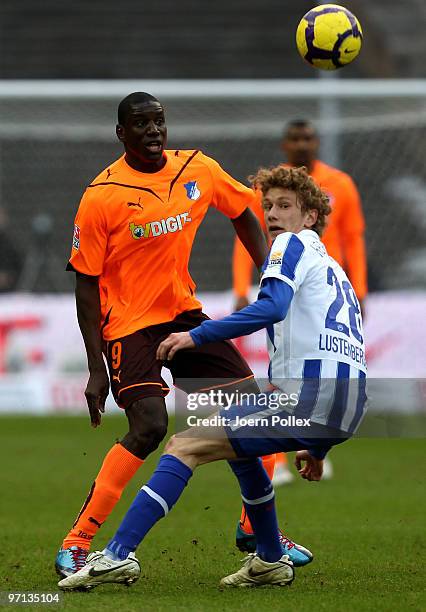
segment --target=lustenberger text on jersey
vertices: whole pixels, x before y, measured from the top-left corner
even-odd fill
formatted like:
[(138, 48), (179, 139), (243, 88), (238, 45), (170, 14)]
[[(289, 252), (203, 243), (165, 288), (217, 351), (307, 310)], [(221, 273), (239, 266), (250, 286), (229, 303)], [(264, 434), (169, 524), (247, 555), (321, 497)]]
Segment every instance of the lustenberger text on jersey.
[(364, 350), (361, 348), (356, 346), (344, 338), (339, 338), (333, 335), (320, 333), (318, 348), (321, 351), (336, 353), (349, 357), (354, 361), (361, 364), (366, 368), (366, 362)]

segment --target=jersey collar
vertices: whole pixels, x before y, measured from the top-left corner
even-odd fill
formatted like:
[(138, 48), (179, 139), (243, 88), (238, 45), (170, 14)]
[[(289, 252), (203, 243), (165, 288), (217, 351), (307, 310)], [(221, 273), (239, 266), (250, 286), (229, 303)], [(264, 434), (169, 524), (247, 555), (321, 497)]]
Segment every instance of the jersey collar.
[(165, 165), (159, 170), (155, 172), (151, 173), (145, 173), (137, 170), (132, 167), (126, 162), (124, 153), (121, 157), (122, 163), (128, 172), (137, 176), (158, 176), (168, 171), (170, 166), (170, 159), (165, 149), (162, 154), (166, 159)]
[(308, 236), (316, 239), (319, 241), (320, 239), (318, 235), (314, 230), (308, 229), (303, 229), (296, 235), (302, 235), (302, 234), (307, 237), (309, 237)]

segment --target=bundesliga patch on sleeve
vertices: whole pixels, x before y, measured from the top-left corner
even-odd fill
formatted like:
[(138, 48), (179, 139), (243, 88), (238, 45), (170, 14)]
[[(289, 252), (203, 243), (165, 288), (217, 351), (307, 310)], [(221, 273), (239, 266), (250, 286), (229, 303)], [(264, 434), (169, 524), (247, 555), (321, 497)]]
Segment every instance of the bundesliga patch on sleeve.
[(79, 226), (75, 224), (74, 226), (73, 241), (72, 245), (74, 249), (79, 250), (80, 246), (80, 230)]
[(268, 269), (270, 267), (277, 266), (281, 266), (283, 257), (283, 251), (275, 251), (271, 253), (268, 265)]

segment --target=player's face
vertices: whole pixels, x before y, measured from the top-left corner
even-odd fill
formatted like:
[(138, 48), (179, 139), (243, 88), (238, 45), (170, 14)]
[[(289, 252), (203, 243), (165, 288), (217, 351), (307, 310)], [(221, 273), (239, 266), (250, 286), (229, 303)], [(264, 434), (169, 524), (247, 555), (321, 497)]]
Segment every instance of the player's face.
[(167, 130), (165, 121), (164, 110), (159, 102), (154, 101), (146, 103), (138, 104), (133, 105), (123, 125), (117, 125), (117, 136), (123, 144), (126, 151), (126, 155), (136, 167), (139, 161), (142, 164), (154, 164), (161, 161), (167, 138)]
[(315, 224), (317, 216), (317, 210), (311, 210), (303, 213), (295, 191), (279, 187), (272, 187), (264, 195), (262, 201), (266, 226), (269, 236), (273, 240), (280, 234), (286, 232), (298, 233), (303, 229), (311, 227)]
[(286, 156), (288, 163), (294, 166), (307, 166), (308, 170), (317, 156), (319, 143), (319, 142), (314, 130), (310, 126), (304, 127), (294, 127), (290, 128), (282, 142), (282, 148)]

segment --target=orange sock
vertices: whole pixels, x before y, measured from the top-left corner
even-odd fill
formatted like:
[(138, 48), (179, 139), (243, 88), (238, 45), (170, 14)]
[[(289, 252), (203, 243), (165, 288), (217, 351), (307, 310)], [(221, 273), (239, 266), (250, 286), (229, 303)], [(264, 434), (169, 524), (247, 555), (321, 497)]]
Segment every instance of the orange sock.
[(143, 461), (124, 448), (121, 444), (117, 443), (110, 450), (106, 456), (96, 479), (71, 530), (63, 541), (63, 549), (76, 545), (82, 548), (89, 549), (91, 541), (102, 524), (106, 520), (120, 498), (125, 487), (141, 465)]
[[(262, 459), (263, 466), (268, 475), (271, 480), (273, 476), (277, 454), (272, 454), (270, 455), (264, 456), (260, 459)], [(250, 522), (245, 510), (244, 506), (243, 506), (240, 520), (240, 524), (243, 531), (248, 534), (253, 534), (253, 530)]]
[(276, 456), (276, 464), (287, 465), (288, 463), (288, 461), (286, 453), (277, 453)]

